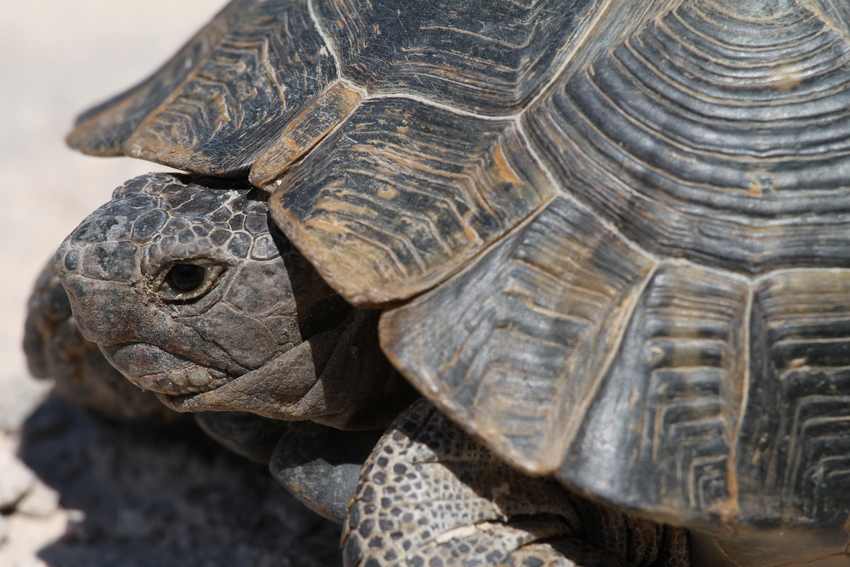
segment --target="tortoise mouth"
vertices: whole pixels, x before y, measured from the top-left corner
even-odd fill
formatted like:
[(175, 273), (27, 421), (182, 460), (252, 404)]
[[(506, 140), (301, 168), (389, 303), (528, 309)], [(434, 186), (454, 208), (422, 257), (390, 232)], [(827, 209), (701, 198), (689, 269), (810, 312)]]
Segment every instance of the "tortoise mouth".
[(102, 348), (109, 361), (132, 383), (142, 389), (167, 396), (184, 396), (211, 391), (231, 381), (230, 377), (220, 370), (203, 366), (190, 360), (173, 354), (153, 345), (142, 343), (129, 343)]

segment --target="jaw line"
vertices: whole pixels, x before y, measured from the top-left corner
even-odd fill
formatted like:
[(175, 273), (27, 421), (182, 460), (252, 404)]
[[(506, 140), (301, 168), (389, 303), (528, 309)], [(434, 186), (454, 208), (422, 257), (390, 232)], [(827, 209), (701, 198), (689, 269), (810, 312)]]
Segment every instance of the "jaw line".
[[(269, 399), (252, 391), (252, 386), (279, 373), (278, 364), (297, 357), (300, 350), (309, 347), (311, 339), (320, 336), (323, 332), (312, 335), (288, 350), (277, 354), (266, 361), (262, 366), (235, 377), (217, 387), (205, 391), (178, 395), (158, 394), (158, 398), (166, 407), (180, 413), (210, 411), (240, 411), (282, 421), (315, 421), (321, 423), (323, 419), (343, 415), (345, 411), (306, 415), (301, 414), (306, 410), (302, 406), (321, 385), (326, 364), (338, 356), (348, 347), (343, 335), (357, 332), (364, 323), (362, 314), (346, 319), (340, 338), (334, 346), (324, 365), (315, 368), (316, 372), (313, 382), (303, 389), (298, 396), (287, 399)], [(239, 396), (239, 408), (228, 398)]]
[(169, 408), (180, 413), (206, 411), (235, 411), (251, 413), (267, 418), (285, 421), (302, 421), (314, 419), (317, 415), (303, 416), (301, 406), (321, 381), (322, 377), (321, 373), (317, 373), (309, 384), (303, 385), (296, 391), (292, 389), (293, 396), (283, 396), (280, 391), (271, 391), (267, 386), (269, 379), (277, 382), (279, 378), (285, 382), (280, 370), (292, 366), (299, 366), (297, 358), (309, 344), (305, 341), (288, 350), (273, 357), (260, 367), (232, 379), (216, 388), (201, 392), (178, 395), (158, 394), (160, 401)]
[[(307, 340), (288, 350), (280, 353), (265, 362), (262, 366), (235, 377), (230, 377), (227, 381), (202, 391), (174, 394), (162, 392), (156, 392), (158, 399), (168, 408), (181, 413), (204, 411), (242, 411), (274, 419), (289, 421), (303, 421), (303, 419), (284, 417), (277, 413), (271, 415), (262, 411), (254, 411), (248, 406), (255, 402), (263, 405), (263, 401), (249, 394), (252, 384), (269, 378), (268, 373), (272, 370), (272, 375), (277, 375), (279, 370), (274, 370), (277, 362), (285, 361), (292, 358), (307, 345)], [(278, 400), (275, 404), (284, 414), (288, 408), (298, 406), (301, 402), (321, 381), (321, 373), (317, 373), (309, 387), (291, 400)], [(230, 399), (237, 396), (241, 399), (236, 404)]]
[(194, 363), (171, 371), (152, 373), (128, 379), (133, 383), (147, 391), (168, 396), (191, 396), (214, 390), (230, 382), (232, 378), (220, 371), (202, 366)]
[[(214, 390), (230, 382), (234, 379), (221, 369), (208, 367), (154, 345), (137, 342), (133, 342), (100, 347), (109, 362), (125, 376), (127, 380), (141, 389), (158, 395), (173, 396), (190, 396)], [(116, 362), (115, 356), (124, 349), (129, 349), (134, 347), (146, 348), (153, 352), (164, 353), (167, 357), (179, 363), (175, 368), (138, 374), (131, 373), (121, 364)]]

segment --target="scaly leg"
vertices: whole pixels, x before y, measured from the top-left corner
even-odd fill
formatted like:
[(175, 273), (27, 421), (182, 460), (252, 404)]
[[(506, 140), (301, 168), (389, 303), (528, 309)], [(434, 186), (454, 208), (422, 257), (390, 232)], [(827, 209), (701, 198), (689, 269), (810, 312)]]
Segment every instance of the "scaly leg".
[(613, 567), (620, 566), (687, 567), (687, 546), (681, 532), (632, 518), (576, 498), (554, 480), (528, 477), (503, 463), (424, 401), (415, 403), (388, 430), (364, 465), (343, 531), (344, 565), (354, 567), (488, 565)]

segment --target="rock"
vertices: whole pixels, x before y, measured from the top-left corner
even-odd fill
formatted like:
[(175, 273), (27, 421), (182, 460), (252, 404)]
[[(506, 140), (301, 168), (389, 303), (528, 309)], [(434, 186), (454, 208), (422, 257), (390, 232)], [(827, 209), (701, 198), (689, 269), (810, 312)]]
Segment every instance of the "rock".
[(17, 506), (15, 512), (21, 514), (33, 517), (42, 518), (48, 517), (58, 512), (60, 508), (59, 501), (59, 496), (57, 492), (44, 484), (40, 482), (36, 482), (32, 489), (20, 502)]
[(32, 379), (18, 378), (7, 375), (0, 375), (0, 390), (3, 394), (0, 398), (0, 431), (9, 433), (18, 431), (26, 419), (45, 398), (50, 390), (50, 384), (46, 382), (39, 382)]
[(35, 475), (17, 459), (11, 450), (13, 446), (5, 443), (0, 445), (0, 471), (4, 472), (0, 478), (0, 510), (13, 510), (16, 506), (28, 493), (36, 483)]

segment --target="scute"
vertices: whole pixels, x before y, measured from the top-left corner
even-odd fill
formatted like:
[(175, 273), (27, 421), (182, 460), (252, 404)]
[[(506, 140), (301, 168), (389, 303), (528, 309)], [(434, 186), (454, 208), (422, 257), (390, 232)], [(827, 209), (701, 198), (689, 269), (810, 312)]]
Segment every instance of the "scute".
[(582, 409), (592, 398), (612, 352), (616, 350), (621, 330), (654, 264), (647, 256), (628, 247), (617, 235), (599, 223), (591, 213), (560, 197), (524, 228), (499, 243), (475, 265), (443, 285), (407, 305), (387, 312), (381, 322), (382, 345), (393, 363), (415, 385), (451, 417), (516, 465), (536, 475), (555, 472), (585, 416)]
[(622, 229), (626, 236), (658, 255), (681, 257), (734, 271), (757, 274), (781, 267), (850, 265), (850, 72), (850, 41), (844, 32), (808, 3), (790, 1), (719, 3), (709, 0), (693, 0), (655, 17), (559, 79), (550, 96), (541, 98), (522, 118), (531, 140), (564, 187)]
[(512, 120), (486, 120), (454, 113), (402, 98), (368, 100), (334, 133), (283, 177), (269, 203), (274, 220), (336, 290), (354, 304), (380, 304), (407, 297), (433, 286), (533, 213), (556, 194)]
[(65, 140), (70, 146), (87, 154), (102, 156), (114, 156), (125, 155), (124, 145), (145, 117), (162, 103), (171, 93), (212, 50), (249, 0), (241, 0), (230, 3), (208, 24), (191, 39), (166, 63), (151, 76), (139, 84), (84, 112), (76, 120), (74, 129)]
[(751, 456), (751, 460), (740, 460), (738, 471), (742, 507), (751, 517), (797, 516), (816, 525), (837, 525), (845, 522), (850, 504), (850, 270), (800, 270), (774, 274), (759, 282), (754, 291), (751, 328), (752, 342), (748, 396), (741, 420), (738, 454)]
[(153, 161), (196, 173), (231, 176), (245, 173), (264, 151), (275, 143), (287, 123), (312, 104), (319, 104), (322, 94), (337, 78), (335, 62), (310, 16), (306, 0), (240, 0), (233, 3), (165, 66), (144, 83), (121, 98), (84, 114), (69, 138), (71, 145), (89, 153), (100, 152), (101, 140), (107, 137), (110, 155), (127, 155)]
[(583, 37), (605, 3), (598, 0), (550, 0), (474, 2), (460, 10), (445, 0), (425, 5), (417, 1), (279, 0), (234, 0), (174, 57), (143, 83), (83, 114), (67, 140), (73, 147), (95, 155), (129, 155), (205, 175), (240, 176), (249, 172), (256, 186), (270, 184), (351, 114), (366, 95), (422, 97), (466, 111), (492, 115), (511, 115), (517, 113), (553, 79), (562, 59)]
[(600, 386), (584, 409), (581, 427), (556, 474), (565, 482), (631, 509), (639, 509), (670, 521), (701, 523), (708, 517), (736, 517), (740, 514), (734, 450), (742, 401), (747, 394), (747, 331), (749, 287), (745, 282), (699, 268), (666, 264), (659, 267), (637, 303), (612, 364), (600, 378)]
[(342, 74), (373, 93), (406, 93), (426, 97), (464, 110), (490, 115), (504, 115), (519, 112), (542, 89), (588, 28), (593, 17), (602, 12), (606, 2), (597, 0), (471, 0), (460, 3), (452, 0), (434, 0), (424, 3), (419, 0), (315, 0), (315, 10), (339, 55)]

